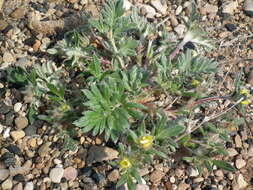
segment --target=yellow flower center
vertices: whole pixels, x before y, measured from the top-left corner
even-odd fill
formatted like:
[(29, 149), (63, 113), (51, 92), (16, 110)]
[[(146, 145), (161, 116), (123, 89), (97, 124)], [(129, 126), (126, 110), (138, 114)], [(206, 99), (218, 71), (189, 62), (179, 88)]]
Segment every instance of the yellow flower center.
[(128, 158), (123, 158), (119, 163), (120, 167), (124, 169), (126, 169), (130, 167), (131, 167), (132, 164), (131, 163)]
[(240, 92), (241, 95), (249, 96), (250, 93), (249, 92), (247, 89), (242, 89)]
[(241, 104), (246, 105), (247, 105), (251, 102), (249, 100), (245, 100), (241, 102)]
[(192, 85), (194, 86), (198, 86), (200, 83), (200, 81), (194, 79), (193, 81), (192, 79)]
[(144, 136), (139, 139), (139, 143), (142, 148), (146, 149), (152, 146), (154, 139), (154, 137), (150, 135), (146, 135), (148, 136)]

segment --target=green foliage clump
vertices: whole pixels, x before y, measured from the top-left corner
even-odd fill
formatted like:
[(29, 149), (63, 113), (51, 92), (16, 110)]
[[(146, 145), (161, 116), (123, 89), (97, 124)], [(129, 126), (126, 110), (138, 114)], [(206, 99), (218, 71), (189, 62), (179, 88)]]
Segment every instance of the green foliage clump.
[[(47, 51), (51, 54), (57, 56), (64, 61), (60, 68), (51, 63), (46, 63), (29, 70), (18, 68), (9, 70), (9, 82), (16, 82), (26, 87), (25, 95), (30, 97), (31, 109), (31, 121), (37, 113), (39, 118), (52, 123), (57, 126), (66, 147), (73, 150), (77, 147), (75, 141), (79, 127), (83, 134), (99, 135), (103, 136), (105, 141), (113, 141), (119, 148), (120, 156), (118, 160), (112, 164), (119, 168), (123, 175), (116, 186), (127, 184), (130, 190), (135, 189), (137, 183), (142, 183), (142, 179), (138, 172), (141, 167), (158, 157), (169, 160), (172, 153), (176, 153), (178, 149), (184, 147), (191, 153), (183, 158), (193, 163), (200, 172), (206, 167), (211, 172), (214, 165), (230, 171), (235, 169), (226, 162), (213, 159), (218, 154), (226, 155), (227, 153), (224, 147), (224, 142), (229, 140), (229, 131), (222, 128), (219, 121), (215, 121), (215, 116), (194, 119), (195, 115), (194, 109), (209, 101), (210, 92), (208, 88), (216, 85), (210, 82), (218, 68), (217, 62), (191, 50), (183, 51), (184, 45), (189, 42), (195, 43), (197, 47), (212, 47), (208, 39), (195, 21), (189, 24), (188, 30), (181, 42), (171, 41), (170, 36), (162, 22), (157, 24), (148, 22), (144, 17), (139, 16), (137, 9), (133, 9), (131, 13), (126, 15), (122, 0), (109, 0), (102, 10), (99, 19), (94, 19), (86, 14), (87, 24), (66, 34), (66, 37), (53, 48)], [(246, 95), (239, 90), (234, 97), (237, 101), (245, 99)], [(171, 104), (168, 111), (167, 100)]]

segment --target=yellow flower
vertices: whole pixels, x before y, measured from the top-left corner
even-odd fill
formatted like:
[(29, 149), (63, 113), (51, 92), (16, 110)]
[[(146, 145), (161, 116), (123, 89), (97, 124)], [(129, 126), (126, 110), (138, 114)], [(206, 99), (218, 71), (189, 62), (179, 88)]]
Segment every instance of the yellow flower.
[(201, 82), (195, 79), (193, 80), (192, 81), (192, 85), (194, 86), (198, 86), (200, 83)]
[(64, 104), (61, 106), (61, 110), (64, 112), (69, 111), (70, 110), (70, 106), (68, 104)]
[(240, 92), (241, 95), (249, 96), (250, 94), (248, 90), (246, 89), (242, 89)]
[(131, 167), (132, 164), (131, 163), (128, 158), (127, 159), (126, 157), (122, 159), (119, 163), (120, 167), (124, 169), (126, 169), (130, 167)]
[(251, 102), (249, 100), (245, 100), (241, 102), (241, 104), (246, 105), (247, 105)]
[(146, 149), (152, 146), (154, 139), (154, 137), (150, 135), (145, 135), (147, 136), (144, 136), (139, 139), (139, 143), (142, 148)]

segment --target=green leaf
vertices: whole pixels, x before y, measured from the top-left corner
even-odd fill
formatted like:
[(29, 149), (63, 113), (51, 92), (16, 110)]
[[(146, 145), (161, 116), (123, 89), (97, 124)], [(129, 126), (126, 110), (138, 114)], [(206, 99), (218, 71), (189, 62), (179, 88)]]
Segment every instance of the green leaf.
[(132, 176), (136, 179), (139, 184), (142, 184), (142, 180), (140, 175), (137, 169), (133, 168), (131, 171)]
[(233, 172), (236, 170), (232, 165), (224, 161), (218, 160), (212, 160), (212, 163), (218, 167), (225, 170)]
[(32, 108), (31, 106), (28, 113), (28, 117), (30, 124), (34, 124), (33, 123), (35, 120), (38, 113), (36, 109), (32, 106)]
[(183, 157), (182, 159), (188, 162), (191, 162), (195, 159), (192, 157)]
[(127, 181), (127, 185), (129, 190), (136, 190), (136, 185), (133, 181), (132, 178), (128, 177)]
[(129, 129), (129, 134), (134, 142), (137, 142), (138, 138), (138, 137), (135, 132)]
[(205, 160), (204, 163), (204, 164), (210, 173), (211, 171), (212, 173), (213, 169), (211, 162), (209, 160)]
[(173, 125), (175, 126), (168, 127), (168, 128), (163, 130), (158, 133), (160, 134), (157, 134), (156, 138), (159, 139), (164, 139), (170, 137), (177, 136), (183, 132), (184, 132), (185, 128), (184, 126), (180, 125)]
[(128, 178), (128, 174), (126, 173), (123, 175), (122, 175), (116, 185), (117, 189), (118, 188), (126, 183)]
[(155, 149), (156, 148), (153, 148), (149, 150), (149, 152), (156, 155), (165, 159), (169, 159), (168, 158), (167, 154), (164, 153)]

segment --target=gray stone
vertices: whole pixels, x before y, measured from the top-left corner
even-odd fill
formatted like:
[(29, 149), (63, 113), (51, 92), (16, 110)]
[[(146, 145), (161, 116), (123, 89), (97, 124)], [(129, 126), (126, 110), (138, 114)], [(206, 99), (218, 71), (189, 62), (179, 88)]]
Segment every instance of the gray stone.
[(118, 158), (118, 151), (115, 150), (111, 148), (102, 146), (93, 146), (89, 149), (88, 154), (87, 163), (99, 162), (111, 160)]
[(1, 185), (2, 190), (10, 190), (12, 187), (13, 186), (12, 182), (13, 181), (9, 178), (5, 180)]
[(199, 174), (198, 170), (192, 167), (190, 167), (188, 168), (189, 176), (192, 177), (197, 177)]
[(2, 181), (6, 179), (9, 175), (9, 173), (10, 173), (8, 169), (0, 169), (0, 181)]
[(185, 34), (186, 26), (182, 24), (177, 25), (174, 29), (174, 30), (178, 35), (180, 38), (183, 37), (184, 32)]
[(235, 162), (235, 164), (238, 170), (239, 169), (240, 169), (244, 167), (245, 165), (246, 167), (246, 162), (242, 159), (237, 159)]
[(44, 143), (40, 148), (39, 147), (38, 153), (40, 156), (41, 157), (45, 157), (47, 154), (48, 156), (48, 154), (50, 150), (50, 145), (53, 143), (49, 142)]
[(225, 13), (232, 15), (237, 8), (238, 6), (238, 2), (236, 1), (226, 1), (228, 2), (224, 2), (222, 5), (222, 12)]
[(15, 124), (18, 129), (23, 129), (27, 127), (29, 123), (27, 118), (22, 116), (19, 117), (15, 119)]
[(160, 0), (152, 0), (151, 3), (152, 6), (159, 12), (163, 14), (166, 14), (167, 10), (167, 5), (164, 3), (163, 5)]
[(146, 15), (144, 15), (148, 18), (154, 18), (156, 14), (156, 10), (152, 7), (148, 5), (141, 5), (140, 8), (145, 10)]
[(25, 185), (24, 190), (33, 190), (34, 189), (34, 185), (33, 182), (27, 182)]
[(14, 62), (15, 60), (14, 56), (9, 52), (5, 51), (7, 52), (4, 52), (3, 57), (3, 62), (10, 63)]
[(253, 0), (245, 0), (243, 9), (244, 9), (245, 14), (250, 17), (252, 18), (253, 16)]
[(64, 169), (60, 167), (56, 167), (56, 168), (51, 169), (49, 175), (50, 178), (52, 182), (56, 183), (60, 183), (64, 173)]

